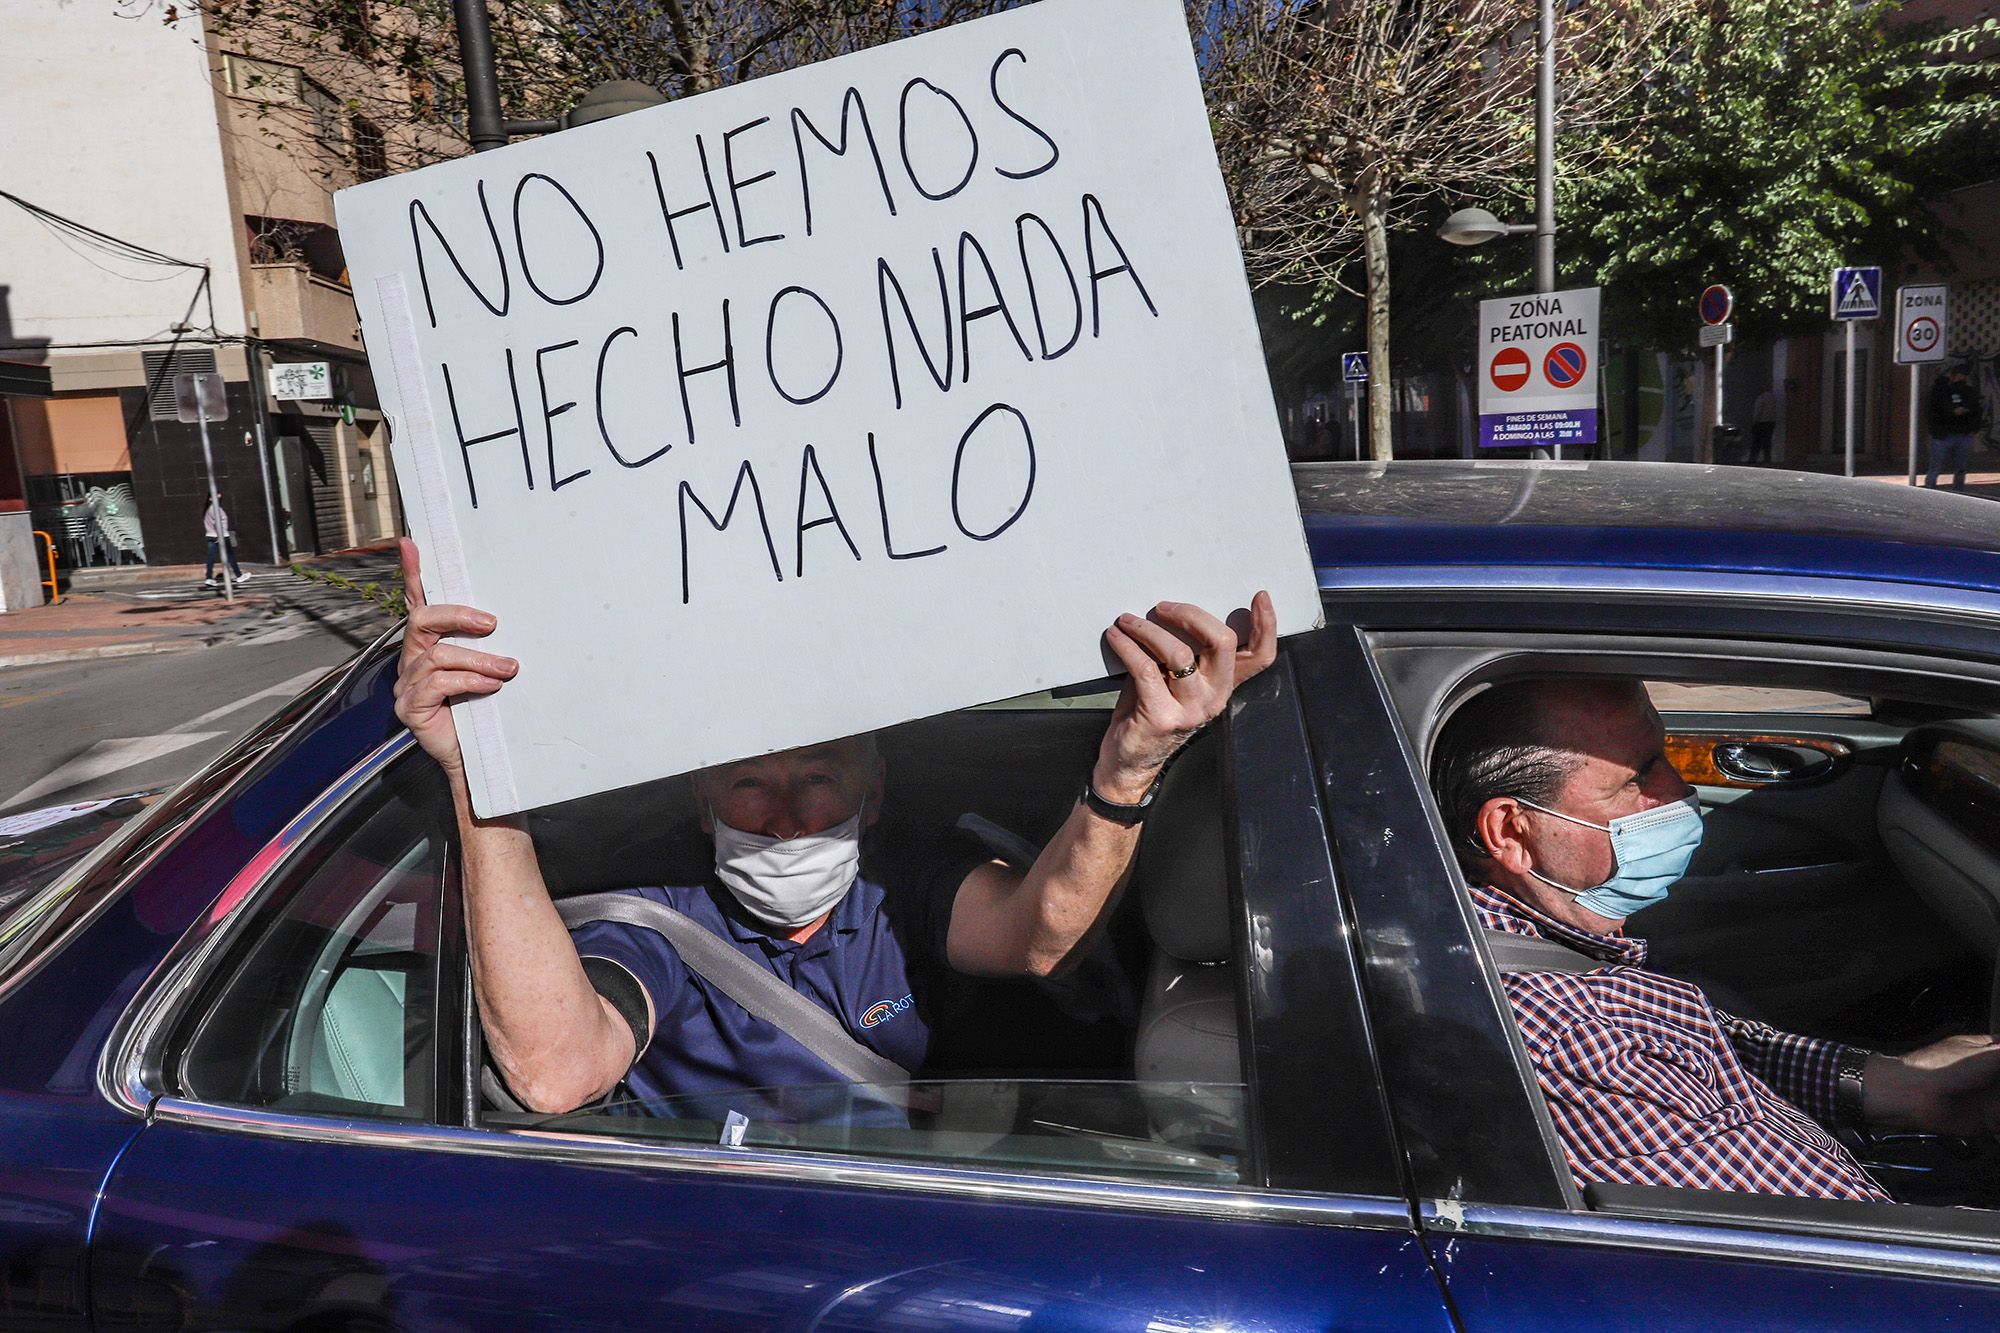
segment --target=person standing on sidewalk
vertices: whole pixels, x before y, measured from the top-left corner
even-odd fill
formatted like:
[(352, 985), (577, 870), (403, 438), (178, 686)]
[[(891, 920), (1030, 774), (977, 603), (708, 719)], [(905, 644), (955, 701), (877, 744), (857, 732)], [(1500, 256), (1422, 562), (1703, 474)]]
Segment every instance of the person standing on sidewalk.
[(1929, 403), (1931, 443), (1930, 464), (1927, 485), (1935, 489), (1941, 471), (1948, 465), (1955, 472), (1952, 489), (1963, 491), (1972, 448), (1973, 433), (1980, 423), (1982, 406), (1978, 390), (1969, 380), (1966, 367), (1961, 363), (1953, 365), (1933, 386)]
[(236, 556), (233, 530), (218, 494), (212, 492), (210, 502), (203, 515), (207, 560), (203, 586), (210, 588), (223, 587), (222, 581), (216, 577), (216, 567), (219, 561), (226, 558), (229, 573), (237, 583), (247, 582), (249, 578), (241, 569)]
[(1779, 418), (1779, 397), (1774, 387), (1767, 387), (1755, 400), (1752, 413), (1752, 439), (1747, 462), (1753, 463), (1770, 463), (1774, 438)]

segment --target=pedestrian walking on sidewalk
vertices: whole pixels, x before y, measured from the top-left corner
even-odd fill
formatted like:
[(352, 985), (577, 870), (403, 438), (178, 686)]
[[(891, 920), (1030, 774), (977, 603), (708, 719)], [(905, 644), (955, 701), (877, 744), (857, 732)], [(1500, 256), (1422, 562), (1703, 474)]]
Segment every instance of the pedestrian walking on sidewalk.
[(1962, 363), (1953, 365), (1933, 386), (1929, 403), (1931, 450), (1927, 486), (1936, 488), (1941, 471), (1948, 466), (1956, 473), (1951, 488), (1963, 491), (1972, 448), (1973, 434), (1981, 422), (1982, 408), (1979, 392), (1969, 379), (1966, 367)]
[(207, 559), (204, 581), (204, 587), (217, 588), (224, 586), (216, 576), (217, 563), (226, 558), (229, 573), (236, 582), (244, 582), (248, 580), (237, 561), (235, 540), (232, 526), (217, 494), (212, 493), (210, 503), (203, 515)]

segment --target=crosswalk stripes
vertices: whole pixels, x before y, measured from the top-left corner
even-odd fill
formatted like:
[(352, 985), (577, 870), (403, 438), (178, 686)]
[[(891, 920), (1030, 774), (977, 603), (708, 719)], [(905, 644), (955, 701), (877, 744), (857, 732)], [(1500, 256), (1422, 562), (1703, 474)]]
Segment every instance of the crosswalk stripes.
[(269, 686), (244, 695), (154, 735), (100, 740), (0, 803), (0, 808), (13, 808), (42, 797), (79, 788), (85, 784), (229, 733), (209, 728), (220, 719), (261, 701), (288, 699), (326, 673), (325, 667), (315, 667)]
[[(220, 596), (224, 593), (220, 583), (211, 587), (198, 578), (184, 582), (178, 581), (146, 589), (120, 590), (119, 596), (149, 601), (162, 600), (187, 600), (209, 593)], [(238, 587), (246, 591), (266, 591), (283, 588), (290, 589), (309, 586), (309, 581), (289, 571), (253, 571), (247, 582), (239, 582)]]

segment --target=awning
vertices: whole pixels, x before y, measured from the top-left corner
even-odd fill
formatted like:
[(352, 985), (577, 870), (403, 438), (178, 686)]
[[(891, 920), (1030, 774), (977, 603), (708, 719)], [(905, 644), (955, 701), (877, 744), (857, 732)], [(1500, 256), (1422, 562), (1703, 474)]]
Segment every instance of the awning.
[(50, 367), (0, 360), (0, 396), (19, 396), (48, 397), (53, 395), (51, 371)]

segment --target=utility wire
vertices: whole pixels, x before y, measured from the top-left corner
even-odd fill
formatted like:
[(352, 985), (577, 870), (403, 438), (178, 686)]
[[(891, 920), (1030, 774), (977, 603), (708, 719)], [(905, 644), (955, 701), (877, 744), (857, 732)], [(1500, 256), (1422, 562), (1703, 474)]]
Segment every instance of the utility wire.
[(178, 259), (155, 250), (124, 240), (41, 207), (4, 190), (0, 190), (0, 199), (18, 206), (60, 237), (74, 238), (105, 254), (133, 262), (207, 271), (208, 264)]
[[(58, 241), (74, 251), (73, 240), (105, 255), (135, 263), (197, 271), (202, 276), (181, 323), (185, 324), (197, 305), (206, 299), (208, 314), (208, 328), (211, 335), (216, 334), (211, 265), (207, 263), (183, 260), (109, 234), (42, 207), (4, 190), (0, 190), (0, 199), (18, 206), (53, 234)], [(136, 281), (156, 281), (160, 279), (130, 279)], [(177, 334), (172, 341), (177, 344), (182, 338)]]

